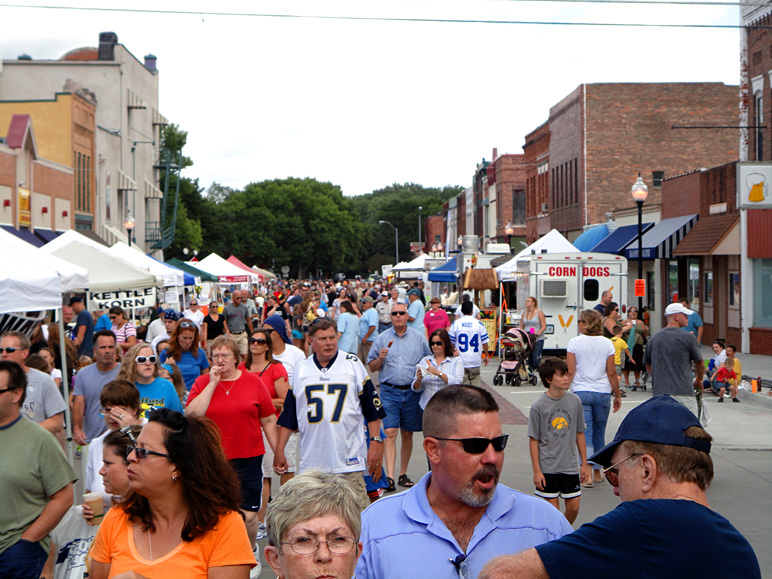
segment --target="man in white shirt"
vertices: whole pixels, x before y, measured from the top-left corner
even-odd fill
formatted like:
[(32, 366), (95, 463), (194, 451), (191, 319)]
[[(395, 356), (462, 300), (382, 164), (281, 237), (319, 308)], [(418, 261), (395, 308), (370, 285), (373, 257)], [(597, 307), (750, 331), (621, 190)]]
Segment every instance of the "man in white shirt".
[(483, 324), (472, 316), (473, 310), (473, 305), (471, 301), (464, 301), (461, 306), (462, 317), (454, 321), (449, 330), (449, 335), (453, 345), (458, 348), (464, 369), (464, 383), (480, 387), (480, 371), (481, 361), (486, 367), (488, 363), (488, 334)]
[(200, 331), (202, 328), (204, 318), (204, 314), (200, 309), (198, 303), (198, 299), (194, 296), (190, 301), (189, 306), (190, 307), (183, 312), (183, 317), (190, 320), (194, 322)]
[(471, 296), (468, 294), (463, 294), (461, 304), (456, 309), (454, 315), (457, 320), (462, 316), (462, 307), (463, 303), (467, 302), (472, 303), (473, 312), (472, 315), (475, 319), (480, 320), (481, 318), (480, 311), (478, 307), (471, 301)]

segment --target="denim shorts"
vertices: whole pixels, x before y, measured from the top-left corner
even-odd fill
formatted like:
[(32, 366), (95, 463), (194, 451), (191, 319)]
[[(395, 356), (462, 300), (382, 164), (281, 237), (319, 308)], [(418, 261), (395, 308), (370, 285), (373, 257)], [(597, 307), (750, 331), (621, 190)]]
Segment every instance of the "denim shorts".
[(47, 558), (48, 554), (40, 543), (24, 540), (20, 540), (0, 554), (0, 577), (10, 577), (22, 579), (39, 579), (41, 573)]
[(413, 391), (412, 389), (400, 390), (381, 383), (380, 388), (380, 398), (387, 416), (382, 421), (383, 429), (398, 428), (412, 432), (420, 432), (422, 428), (422, 418), (423, 412), (419, 405), (421, 393)]

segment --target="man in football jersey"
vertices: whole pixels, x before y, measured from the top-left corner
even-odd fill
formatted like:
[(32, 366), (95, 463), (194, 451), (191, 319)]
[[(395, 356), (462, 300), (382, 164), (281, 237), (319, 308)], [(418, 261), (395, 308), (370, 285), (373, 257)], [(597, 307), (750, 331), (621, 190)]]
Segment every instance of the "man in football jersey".
[[(274, 469), (279, 474), (285, 472), (288, 463), (283, 450), (292, 432), (300, 431), (300, 454), (299, 473), (312, 468), (345, 475), (360, 491), (361, 509), (369, 504), (363, 474), (366, 469), (375, 482), (381, 478), (383, 442), (379, 435), (381, 418), (385, 416), (380, 400), (364, 367), (356, 356), (338, 350), (337, 328), (334, 321), (320, 317), (310, 325), (309, 334), (313, 355), (296, 365), (284, 406), (278, 421), (281, 428), (274, 460)], [(369, 450), (363, 428), (363, 422), (367, 423), (370, 439)]]
[[(465, 300), (461, 305), (462, 317), (454, 321), (449, 330), (449, 334), (452, 344), (459, 350), (464, 368), (464, 383), (477, 386), (481, 385), (480, 378), (480, 370), (481, 362), (486, 366), (488, 365), (488, 333), (481, 321), (473, 317), (473, 303)], [(481, 352), (483, 356), (481, 360)]]

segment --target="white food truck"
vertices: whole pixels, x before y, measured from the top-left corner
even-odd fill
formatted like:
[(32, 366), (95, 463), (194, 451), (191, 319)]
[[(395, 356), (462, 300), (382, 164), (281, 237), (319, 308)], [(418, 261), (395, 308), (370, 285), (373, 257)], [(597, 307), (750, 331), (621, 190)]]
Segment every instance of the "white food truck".
[(611, 254), (576, 252), (572, 253), (534, 254), (523, 258), (517, 262), (517, 303), (524, 308), (526, 298), (533, 295), (538, 301), (538, 305), (545, 315), (547, 324), (544, 352), (554, 355), (565, 355), (569, 340), (579, 334), (577, 321), (579, 313), (585, 309), (591, 309), (600, 302), (602, 292), (611, 290), (615, 302), (622, 304), (627, 295), (628, 261), (623, 257)]

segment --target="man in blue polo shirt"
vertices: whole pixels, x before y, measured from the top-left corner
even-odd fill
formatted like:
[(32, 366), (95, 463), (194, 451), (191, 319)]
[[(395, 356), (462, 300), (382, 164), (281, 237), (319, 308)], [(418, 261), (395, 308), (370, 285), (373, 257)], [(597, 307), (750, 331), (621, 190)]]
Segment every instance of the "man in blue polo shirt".
[(432, 469), (409, 491), (380, 499), (365, 510), (362, 516), (361, 541), (364, 547), (356, 569), (357, 579), (401, 579), (405, 577), (477, 577), (484, 565), (492, 558), (505, 553), (527, 549), (571, 533), (571, 527), (561, 512), (542, 499), (513, 490), (499, 483), (508, 436), (503, 434), (496, 402), (488, 391), (475, 386), (461, 385), (442, 388), (430, 399), (423, 414), (424, 448)]
[(369, 296), (365, 296), (361, 302), (361, 308), (362, 314), (360, 320), (358, 335), (359, 340), (358, 355), (361, 361), (365, 363), (371, 347), (379, 332), (378, 331), (379, 318), (377, 313), (373, 306), (374, 302), (373, 298)]

